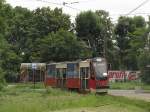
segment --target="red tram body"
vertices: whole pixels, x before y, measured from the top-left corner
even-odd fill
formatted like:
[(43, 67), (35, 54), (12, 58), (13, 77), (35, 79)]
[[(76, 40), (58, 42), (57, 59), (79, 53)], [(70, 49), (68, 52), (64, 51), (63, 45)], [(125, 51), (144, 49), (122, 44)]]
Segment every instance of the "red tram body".
[(71, 89), (75, 89), (79, 91), (88, 91), (103, 92), (107, 92), (108, 87), (109, 87), (108, 83), (107, 70), (107, 63), (105, 59), (103, 58), (99, 58), (99, 57), (97, 58), (89, 59), (82, 61), (67, 62), (53, 63), (47, 64), (46, 67), (47, 71), (45, 76), (45, 80), (44, 82), (46, 86), (56, 87), (61, 88)]

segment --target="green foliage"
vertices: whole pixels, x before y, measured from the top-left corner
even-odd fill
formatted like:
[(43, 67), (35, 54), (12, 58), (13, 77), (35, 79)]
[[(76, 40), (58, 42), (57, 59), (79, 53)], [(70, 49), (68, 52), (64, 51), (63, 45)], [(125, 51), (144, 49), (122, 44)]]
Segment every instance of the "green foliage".
[(2, 89), (5, 84), (5, 80), (4, 77), (5, 73), (2, 67), (3, 61), (5, 60), (2, 59), (3, 53), (3, 51), (4, 53), (7, 46), (6, 45), (6, 40), (1, 37), (3, 37), (1, 33), (0, 34), (0, 91)]
[(34, 25), (35, 23), (35, 27), (37, 31), (41, 31), (39, 33), (39, 37), (43, 37), (41, 36), (46, 35), (51, 32), (55, 32), (59, 30), (60, 28), (65, 30), (69, 30), (71, 22), (70, 23), (69, 16), (65, 14), (63, 14), (62, 9), (54, 8), (56, 9), (52, 10), (48, 7), (47, 8), (43, 8), (39, 9), (39, 8), (34, 11), (33, 12), (34, 17), (33, 18), (33, 22), (35, 22)]
[[(108, 112), (110, 111), (110, 109), (115, 110), (112, 112), (115, 112), (121, 109), (122, 111), (123, 112), (135, 112), (133, 111), (140, 112), (148, 112), (150, 108), (149, 106), (150, 104), (149, 102), (147, 102), (139, 100), (130, 99), (123, 97), (118, 97), (106, 95), (98, 95), (88, 94), (86, 95), (69, 92), (64, 90), (64, 91), (57, 89), (50, 88), (46, 92), (45, 88), (38, 89), (34, 89), (28, 88), (28, 83), (27, 85), (23, 84), (23, 87), (20, 83), (19, 85), (11, 85), (4, 89), (3, 90), (0, 94), (0, 112), (10, 112), (8, 111), (15, 112), (39, 112), (43, 111), (46, 112), (58, 110), (63, 111), (65, 111), (65, 109), (70, 109), (70, 111), (74, 110), (75, 108), (80, 110), (84, 108), (93, 108), (91, 109), (99, 108), (99, 110), (98, 111), (109, 106), (109, 111)], [(125, 111), (124, 107), (126, 107)]]
[[(5, 79), (8, 81), (16, 81), (19, 74), (20, 63), (25, 62), (32, 62), (37, 61), (44, 60), (45, 57), (50, 57), (48, 56), (39, 57), (42, 55), (37, 53), (41, 49), (37, 49), (39, 48), (38, 42), (40, 42), (43, 38), (49, 34), (49, 33), (58, 31), (60, 29), (69, 30), (70, 28), (71, 23), (68, 15), (64, 14), (61, 9), (56, 8), (52, 11), (49, 7), (47, 8), (39, 8), (33, 11), (31, 11), (25, 8), (19, 7), (12, 8), (10, 5), (1, 2), (0, 13), (0, 33), (1, 37), (0, 39), (5, 41), (6, 42), (3, 41), (3, 47), (0, 48), (1, 56), (2, 64), (1, 62), (1, 67), (5, 72)], [(56, 56), (54, 60), (53, 61), (57, 58)], [(45, 60), (48, 61), (50, 60)]]
[[(0, 3), (0, 67), (4, 72), (4, 76), (7, 81), (16, 81), (19, 74), (19, 69), (20, 63), (27, 62), (40, 62), (61, 61), (76, 60), (76, 59), (93, 57), (98, 56), (102, 56), (107, 58), (108, 63), (111, 63), (113, 69), (124, 69), (135, 70), (139, 69), (138, 64), (138, 58), (141, 54), (144, 48), (147, 41), (147, 36), (149, 31), (149, 27), (147, 28), (147, 24), (143, 17), (139, 16), (131, 17), (120, 17), (117, 24), (114, 28), (111, 22), (109, 17), (109, 13), (103, 10), (99, 10), (94, 12), (90, 11), (80, 13), (77, 17), (75, 24), (71, 24), (70, 17), (69, 15), (63, 13), (62, 9), (56, 8), (53, 10), (48, 7), (38, 8), (33, 11), (21, 7), (17, 7), (13, 8), (3, 0), (1, 0)], [(114, 38), (117, 42), (115, 43), (111, 43)], [(115, 29), (115, 34), (113, 34), (114, 29)]]
[(139, 57), (139, 64), (138, 62), (141, 72), (142, 81), (145, 83), (150, 84), (150, 68), (146, 66), (150, 65), (150, 52), (143, 52)]
[(87, 48), (86, 47), (85, 43), (82, 41), (77, 40), (77, 37), (72, 33), (67, 31), (61, 30), (55, 33), (51, 33), (47, 36), (41, 40), (40, 41), (38, 45), (39, 45), (41, 61), (43, 62), (54, 61), (61, 61), (74, 60), (82, 58), (89, 57), (90, 55)]
[(133, 70), (137, 70), (138, 68), (138, 56), (140, 55), (141, 51), (144, 47), (145, 43), (145, 38), (146, 40), (147, 34), (146, 23), (143, 17), (139, 16), (136, 16), (132, 18), (130, 17), (120, 17), (116, 26), (115, 27), (115, 31), (117, 43), (119, 57), (119, 61), (120, 67), (118, 68), (122, 69)]
[(93, 52), (93, 56), (104, 56), (103, 52), (104, 50), (104, 39), (107, 38), (106, 40), (108, 40), (110, 37), (110, 33), (111, 31), (110, 26), (111, 28), (111, 23), (108, 17), (108, 13), (104, 11), (100, 11), (102, 10), (94, 12), (91, 11), (83, 12), (79, 14), (76, 18), (76, 28), (77, 34), (79, 37), (80, 38), (85, 41), (89, 44), (90, 44), (90, 46)]
[(0, 66), (0, 92), (2, 90), (5, 84), (4, 73), (2, 69), (1, 68)]
[(114, 53), (112, 41), (112, 34), (113, 30), (112, 28), (113, 26), (110, 20), (108, 12), (107, 12), (103, 10), (98, 10), (95, 12), (89, 11), (85, 12), (81, 12), (76, 18), (76, 28), (77, 36), (81, 39), (86, 42), (89, 47), (91, 48), (93, 55), (93, 57), (99, 56), (102, 57), (106, 57), (108, 61), (108, 63), (113, 63), (113, 57), (114, 59), (113, 53)]

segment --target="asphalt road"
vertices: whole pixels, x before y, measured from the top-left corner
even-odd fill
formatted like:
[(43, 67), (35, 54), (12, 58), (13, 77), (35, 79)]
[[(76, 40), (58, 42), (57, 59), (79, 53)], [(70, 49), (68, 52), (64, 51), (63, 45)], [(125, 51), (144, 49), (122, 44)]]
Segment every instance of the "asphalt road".
[(123, 96), (136, 99), (144, 100), (150, 102), (150, 93), (145, 93), (144, 91), (140, 90), (108, 90), (108, 94), (115, 96)]

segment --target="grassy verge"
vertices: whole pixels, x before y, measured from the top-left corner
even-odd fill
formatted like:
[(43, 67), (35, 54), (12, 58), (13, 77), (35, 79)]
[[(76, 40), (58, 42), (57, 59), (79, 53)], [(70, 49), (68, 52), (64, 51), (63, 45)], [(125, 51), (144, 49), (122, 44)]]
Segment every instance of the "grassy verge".
[[(114, 112), (111, 110), (115, 110), (113, 111), (116, 112), (117, 108), (123, 110), (120, 112), (146, 112), (150, 111), (150, 102), (146, 102), (141, 100), (133, 100), (126, 98), (122, 97), (118, 97), (106, 95), (100, 95), (90, 94), (84, 95), (76, 93), (65, 91), (63, 91), (59, 89), (53, 89), (51, 88), (45, 89), (40, 86), (39, 85), (40, 89), (31, 89), (33, 88), (23, 84), (19, 84), (19, 85), (12, 86), (4, 89), (4, 90), (0, 92), (0, 112), (49, 112), (59, 110), (64, 111), (62, 110), (69, 109), (74, 110), (84, 108), (89, 108), (96, 109), (94, 108), (103, 109), (107, 109), (107, 111), (109, 107), (110, 112)], [(123, 111), (124, 107), (127, 111)], [(103, 107), (107, 106), (106, 107), (106, 108)]]
[(140, 88), (146, 90), (150, 90), (150, 85), (148, 85), (138, 82), (112, 82), (114, 83), (110, 83), (110, 88), (113, 89), (125, 89), (129, 90), (127, 89), (131, 90), (139, 87)]

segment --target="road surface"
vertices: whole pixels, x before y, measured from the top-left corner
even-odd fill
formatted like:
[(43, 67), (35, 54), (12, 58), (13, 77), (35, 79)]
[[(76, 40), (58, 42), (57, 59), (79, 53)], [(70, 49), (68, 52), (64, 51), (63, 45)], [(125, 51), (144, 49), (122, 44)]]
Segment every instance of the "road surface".
[(150, 102), (150, 93), (144, 93), (143, 91), (137, 90), (108, 90), (108, 94), (115, 96), (123, 96), (127, 97), (132, 98), (143, 100)]

